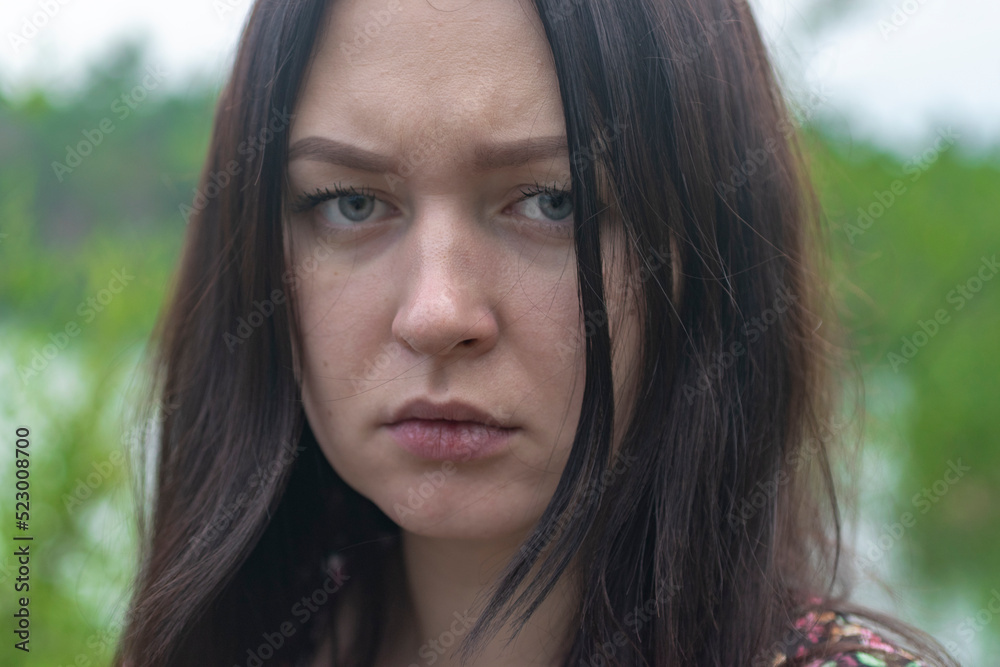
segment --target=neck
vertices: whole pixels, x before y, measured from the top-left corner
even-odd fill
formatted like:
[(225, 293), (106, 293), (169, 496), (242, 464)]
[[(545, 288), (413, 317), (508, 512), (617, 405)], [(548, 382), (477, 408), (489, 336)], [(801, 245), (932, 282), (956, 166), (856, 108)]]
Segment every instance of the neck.
[[(403, 531), (400, 551), (407, 582), (409, 629), (413, 654), (408, 663), (433, 664), (443, 667), (458, 667), (457, 648), (481, 613), (487, 594), (504, 566), (520, 546), (520, 541), (501, 542), (429, 538)], [(484, 643), (474, 662), (478, 667), (548, 667), (559, 664), (561, 653), (566, 647), (562, 639), (567, 637), (576, 602), (575, 590), (567, 571), (514, 640), (504, 646), (515, 625), (512, 621)]]

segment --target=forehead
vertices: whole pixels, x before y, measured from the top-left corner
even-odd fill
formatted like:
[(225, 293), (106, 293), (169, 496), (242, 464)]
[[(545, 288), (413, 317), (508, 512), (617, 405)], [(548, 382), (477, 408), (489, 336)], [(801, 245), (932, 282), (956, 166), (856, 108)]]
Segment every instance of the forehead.
[(291, 141), (314, 135), (348, 140), (367, 149), (398, 156), (427, 145), (457, 151), (487, 142), (566, 134), (557, 79), (542, 25), (531, 0), (337, 0), (331, 2), (313, 59), (305, 79), (291, 129)]

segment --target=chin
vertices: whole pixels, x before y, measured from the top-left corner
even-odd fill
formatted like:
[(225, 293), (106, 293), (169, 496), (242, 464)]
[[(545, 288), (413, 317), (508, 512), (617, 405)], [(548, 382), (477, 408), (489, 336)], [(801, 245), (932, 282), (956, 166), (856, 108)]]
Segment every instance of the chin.
[(447, 464), (422, 474), (409, 474), (392, 484), (393, 492), (386, 493), (384, 483), (376, 494), (367, 496), (404, 531), (424, 537), (456, 540), (513, 541), (522, 539), (542, 515), (545, 505), (536, 503), (541, 496), (536, 488), (530, 490), (518, 484), (491, 483), (475, 479), (462, 479), (456, 465), (448, 475)]

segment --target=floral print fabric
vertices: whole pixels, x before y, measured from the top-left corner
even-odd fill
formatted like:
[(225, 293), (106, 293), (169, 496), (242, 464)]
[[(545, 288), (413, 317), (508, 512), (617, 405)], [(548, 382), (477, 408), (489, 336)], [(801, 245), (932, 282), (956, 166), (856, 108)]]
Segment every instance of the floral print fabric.
[(796, 622), (795, 629), (806, 635), (800, 641), (775, 656), (772, 667), (785, 666), (790, 658), (805, 656), (810, 648), (841, 642), (865, 646), (864, 650), (854, 649), (808, 662), (804, 667), (927, 667), (926, 663), (900, 648), (888, 644), (869, 628), (854, 621), (851, 617), (831, 611), (808, 613)]

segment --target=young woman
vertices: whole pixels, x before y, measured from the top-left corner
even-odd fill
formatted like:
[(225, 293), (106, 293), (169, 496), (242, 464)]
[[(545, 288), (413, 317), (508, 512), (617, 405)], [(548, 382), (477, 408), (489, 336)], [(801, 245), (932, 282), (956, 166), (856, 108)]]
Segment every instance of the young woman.
[(152, 447), (154, 486), (142, 495), (142, 558), (116, 665), (589, 666), (953, 665), (925, 636), (885, 619), (851, 617), (842, 590), (838, 511), (831, 470), (836, 338), (815, 242), (817, 217), (790, 121), (747, 5), (729, 0), (535, 0), (257, 0), (219, 105), (209, 155), (192, 208), (181, 267), (157, 335), (153, 400), (162, 406)]

